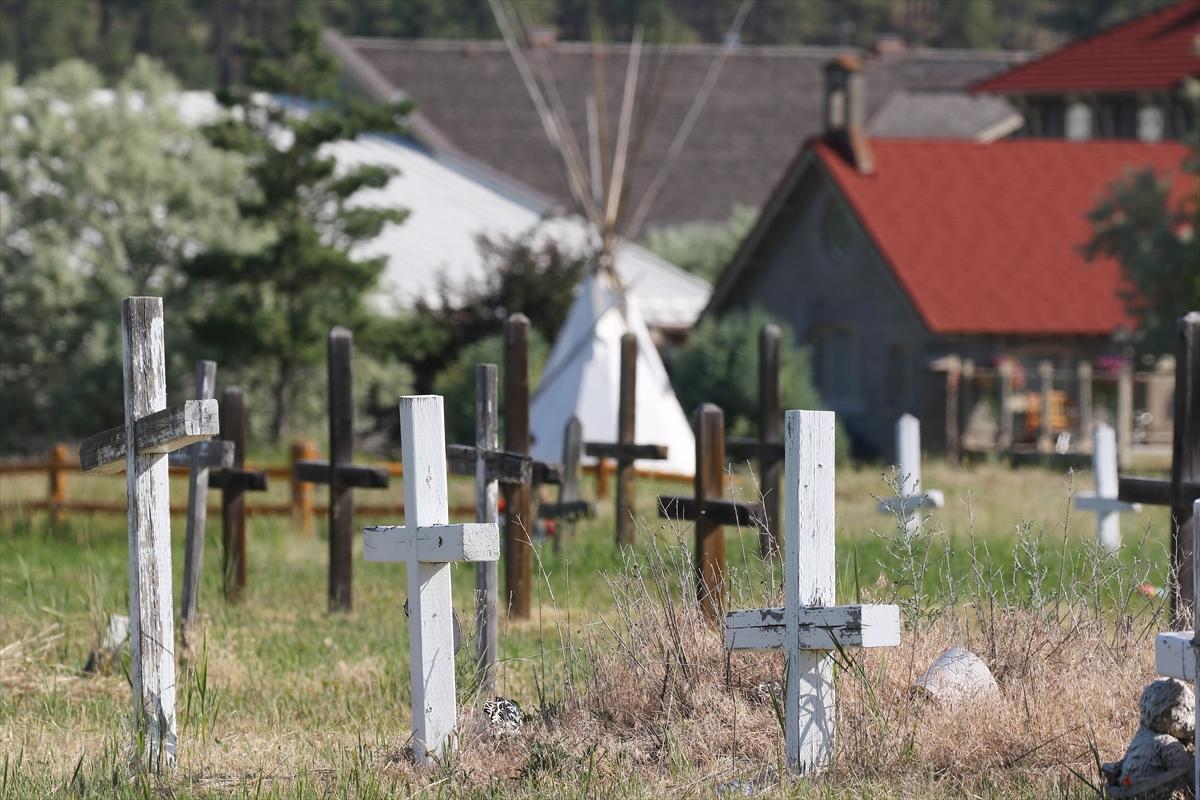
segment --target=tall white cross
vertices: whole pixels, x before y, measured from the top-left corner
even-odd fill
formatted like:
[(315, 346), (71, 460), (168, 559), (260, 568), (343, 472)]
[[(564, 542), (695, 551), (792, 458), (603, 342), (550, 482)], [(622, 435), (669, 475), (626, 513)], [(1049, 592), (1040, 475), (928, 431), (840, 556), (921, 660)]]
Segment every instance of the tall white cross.
[(217, 400), (187, 401), (168, 408), (166, 402), (165, 349), (162, 299), (157, 297), (125, 297), (122, 308), (124, 399), (124, 424), (88, 438), (80, 444), (80, 464), (83, 472), (117, 473), (124, 469), (127, 475), (131, 666), (135, 735), (145, 742), (147, 759), (152, 766), (174, 765), (177, 736), (176, 724), (174, 639), (168, 465), (168, 453), (219, 434)]
[(782, 650), (787, 654), (787, 681), (785, 699), (785, 736), (788, 763), (801, 774), (823, 769), (832, 761), (836, 718), (832, 651), (839, 648), (897, 646), (900, 642), (899, 608), (895, 605), (859, 605), (835, 606), (834, 413), (822, 411), (786, 411), (785, 416), (785, 538), (783, 560), (785, 607), (729, 612), (726, 621), (725, 642), (727, 649)]
[(1093, 429), (1093, 466), (1096, 488), (1095, 493), (1080, 493), (1075, 496), (1075, 509), (1097, 513), (1097, 543), (1109, 551), (1117, 551), (1121, 544), (1119, 512), (1141, 512), (1141, 504), (1118, 501), (1118, 472), (1116, 434), (1112, 427), (1104, 423), (1097, 423)]
[(410, 670), (413, 704), (413, 749), (416, 762), (423, 764), (454, 750), (457, 719), (450, 562), (485, 562), (499, 559), (499, 534), (496, 522), (448, 524), (447, 468), (442, 396), (401, 396), (400, 408), (404, 485), (405, 525), (364, 528), (366, 561), (407, 562), (409, 602)]
[(896, 514), (899, 510), (904, 518), (906, 530), (914, 533), (921, 525), (921, 509), (925, 507), (940, 508), (944, 506), (944, 494), (939, 490), (922, 491), (921, 468), (920, 423), (916, 417), (906, 413), (897, 420), (895, 430), (897, 459), (899, 463), (899, 495), (880, 501), (879, 513)]
[[(1200, 689), (1200, 660), (1197, 653), (1200, 643), (1196, 636), (1196, 632), (1200, 627), (1200, 614), (1193, 610), (1193, 630), (1181, 632), (1161, 633), (1157, 636), (1155, 652), (1156, 670), (1158, 674), (1191, 682), (1196, 689)], [(1193, 584), (1195, 591), (1194, 597), (1200, 597), (1200, 559), (1193, 553)], [(1200, 798), (1200, 748), (1196, 748), (1195, 783), (1194, 789), (1195, 796)], [(1200, 500), (1195, 500), (1193, 507), (1193, 520), (1200, 520)], [(1196, 703), (1196, 728), (1200, 731), (1200, 703)]]

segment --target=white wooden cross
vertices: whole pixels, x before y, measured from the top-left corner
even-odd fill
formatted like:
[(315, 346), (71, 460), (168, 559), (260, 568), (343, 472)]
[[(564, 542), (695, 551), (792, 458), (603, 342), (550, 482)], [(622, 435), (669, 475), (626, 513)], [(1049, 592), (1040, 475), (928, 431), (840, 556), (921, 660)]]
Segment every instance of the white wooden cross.
[(1075, 496), (1075, 506), (1077, 510), (1095, 512), (1097, 517), (1097, 542), (1107, 550), (1115, 552), (1121, 547), (1119, 512), (1141, 512), (1140, 503), (1129, 503), (1118, 500), (1118, 472), (1116, 434), (1112, 427), (1104, 423), (1097, 423), (1093, 429), (1093, 468), (1096, 486), (1096, 493), (1080, 493)]
[[(1200, 627), (1200, 616), (1193, 610), (1193, 631), (1161, 633), (1157, 636), (1155, 652), (1156, 670), (1158, 674), (1191, 682), (1196, 689), (1200, 689), (1200, 674), (1197, 650), (1200, 644), (1196, 637), (1196, 632)], [(1196, 593), (1192, 596), (1200, 597), (1200, 558), (1196, 557), (1193, 549), (1193, 585)], [(1194, 791), (1196, 797), (1200, 797), (1200, 748), (1197, 748), (1194, 772)], [(1193, 507), (1193, 520), (1200, 520), (1200, 500), (1195, 500)], [(1200, 731), (1200, 703), (1197, 703), (1196, 726)]]
[(939, 490), (922, 491), (921, 471), (920, 424), (916, 417), (906, 413), (897, 420), (895, 429), (897, 459), (899, 463), (899, 495), (879, 502), (879, 513), (895, 514), (901, 511), (907, 532), (915, 532), (921, 525), (921, 508), (926, 507), (940, 508), (944, 506), (944, 494)]
[(835, 605), (834, 413), (822, 411), (786, 411), (785, 416), (785, 538), (783, 560), (785, 607), (737, 611), (727, 614), (725, 636), (727, 649), (782, 650), (787, 654), (785, 709), (785, 736), (788, 761), (792, 768), (804, 774), (826, 768), (832, 760), (836, 717), (832, 651), (839, 648), (897, 646), (900, 642), (899, 608), (895, 605)]
[(364, 528), (366, 561), (407, 562), (409, 598), (410, 669), (413, 704), (413, 757), (422, 765), (454, 749), (457, 718), (450, 562), (481, 562), (499, 560), (499, 534), (496, 522), (448, 524), (447, 468), (442, 396), (401, 396), (400, 407), (405, 515), (406, 525)]
[(146, 743), (148, 762), (155, 767), (174, 764), (176, 745), (175, 671), (168, 465), (167, 454), (219, 433), (217, 400), (187, 401), (168, 408), (166, 404), (165, 354), (162, 298), (157, 297), (131, 297), (124, 300), (122, 309), (125, 424), (85, 439), (80, 446), (80, 461), (83, 472), (116, 473), (124, 469), (127, 475), (131, 667), (135, 735)]

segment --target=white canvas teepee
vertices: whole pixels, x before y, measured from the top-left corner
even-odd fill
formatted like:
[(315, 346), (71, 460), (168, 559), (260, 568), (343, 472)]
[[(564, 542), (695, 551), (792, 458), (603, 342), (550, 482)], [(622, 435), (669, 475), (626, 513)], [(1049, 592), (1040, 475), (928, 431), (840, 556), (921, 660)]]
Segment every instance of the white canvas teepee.
[(554, 345), (531, 403), (532, 454), (537, 460), (561, 461), (564, 427), (573, 414), (581, 420), (584, 441), (616, 442), (620, 372), (620, 339), (628, 330), (634, 333), (638, 342), (635, 442), (642, 444), (663, 444), (668, 446), (668, 460), (638, 462), (638, 467), (691, 477), (695, 469), (695, 441), (688, 419), (674, 393), (667, 374), (634, 299), (628, 295), (623, 315), (620, 292), (604, 270), (587, 275)]

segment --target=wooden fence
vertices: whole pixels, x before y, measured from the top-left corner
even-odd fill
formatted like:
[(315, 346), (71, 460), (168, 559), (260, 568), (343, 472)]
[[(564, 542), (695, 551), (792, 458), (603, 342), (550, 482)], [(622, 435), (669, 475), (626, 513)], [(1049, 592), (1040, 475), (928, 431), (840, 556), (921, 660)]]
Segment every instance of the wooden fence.
[[(48, 480), (45, 499), (32, 498), (0, 503), (0, 514), (47, 511), (54, 522), (62, 522), (71, 514), (103, 514), (126, 515), (126, 502), (72, 499), (68, 495), (69, 477), (81, 475), (79, 463), (66, 443), (53, 445), (46, 457), (0, 462), (0, 477), (17, 475), (44, 474)], [(290, 516), (298, 529), (308, 536), (314, 532), (314, 517), (327, 515), (328, 505), (315, 503), (315, 484), (295, 479), (294, 462), (319, 458), (319, 450), (313, 441), (293, 442), (290, 453), (290, 463), (282, 465), (256, 465), (248, 462), (244, 469), (265, 471), (269, 478), (287, 482), (291, 502), (246, 502), (247, 514), (259, 516)], [(603, 498), (608, 494), (608, 479), (615, 469), (615, 463), (604, 461), (599, 464), (585, 465), (580, 470), (586, 474), (599, 475), (596, 481), (596, 496)], [(402, 514), (404, 507), (400, 502), (386, 503), (355, 503), (355, 514)], [(385, 462), (375, 465), (386, 468), (392, 477), (403, 476), (403, 466), (398, 462)], [(461, 504), (451, 508), (451, 514), (457, 516), (474, 515), (474, 504)], [(690, 481), (692, 479), (655, 472), (638, 473), (653, 479)], [(89, 480), (124, 479), (123, 474), (113, 475), (88, 475)], [(172, 515), (186, 514), (186, 503), (172, 503)], [(188, 467), (171, 466), (171, 475), (187, 476)]]

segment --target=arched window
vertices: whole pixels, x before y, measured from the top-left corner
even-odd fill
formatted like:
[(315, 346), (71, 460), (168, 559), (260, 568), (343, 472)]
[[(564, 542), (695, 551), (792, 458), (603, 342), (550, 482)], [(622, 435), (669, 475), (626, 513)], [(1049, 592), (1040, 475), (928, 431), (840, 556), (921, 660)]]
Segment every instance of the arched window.
[(809, 338), (812, 349), (814, 382), (825, 403), (834, 409), (849, 410), (861, 404), (862, 397), (861, 382), (861, 344), (858, 332), (843, 324), (819, 327)]

